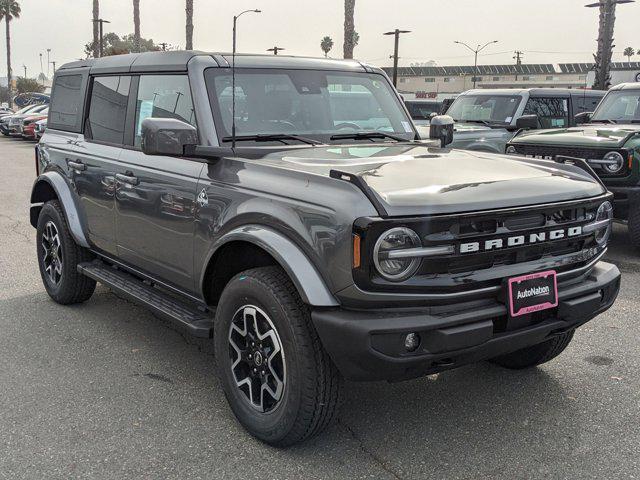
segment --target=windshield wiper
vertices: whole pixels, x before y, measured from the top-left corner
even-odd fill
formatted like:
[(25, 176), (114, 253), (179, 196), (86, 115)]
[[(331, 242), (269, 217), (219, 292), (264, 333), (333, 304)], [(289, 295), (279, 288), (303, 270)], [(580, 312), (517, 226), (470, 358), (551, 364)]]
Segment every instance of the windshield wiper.
[[(312, 145), (321, 145), (322, 142), (302, 136), (291, 134), (277, 133), (279, 134), (264, 134), (246, 135), (236, 136), (235, 141), (253, 141), (258, 142), (279, 141), (287, 145), (286, 140), (293, 140)], [(222, 138), (222, 142), (229, 142), (233, 141), (233, 136), (227, 136)]]
[(487, 126), (491, 126), (492, 124), (491, 122), (484, 120), (462, 120), (460, 122), (465, 123), (463, 122), (474, 123), (479, 123), (483, 124)]
[(409, 142), (412, 140), (408, 140), (402, 137), (384, 132), (376, 131), (368, 131), (363, 132), (356, 132), (332, 135), (329, 140), (355, 139), (355, 140), (362, 139), (383, 139), (388, 138), (400, 142)]

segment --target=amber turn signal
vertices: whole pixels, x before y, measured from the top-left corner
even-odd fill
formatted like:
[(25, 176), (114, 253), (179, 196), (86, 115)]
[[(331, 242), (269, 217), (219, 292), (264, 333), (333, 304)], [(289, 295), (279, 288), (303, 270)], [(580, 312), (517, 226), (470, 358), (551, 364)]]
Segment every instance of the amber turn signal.
[(355, 233), (353, 236), (353, 260), (352, 264), (353, 268), (359, 268), (361, 265), (361, 237)]

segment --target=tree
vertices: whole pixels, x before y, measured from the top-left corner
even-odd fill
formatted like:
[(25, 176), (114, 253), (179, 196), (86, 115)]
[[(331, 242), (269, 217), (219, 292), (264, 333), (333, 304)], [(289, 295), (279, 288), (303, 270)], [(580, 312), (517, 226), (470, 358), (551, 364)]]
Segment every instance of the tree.
[(16, 89), (18, 94), (27, 93), (43, 93), (46, 88), (35, 79), (22, 77), (18, 77), (16, 83)]
[(358, 32), (354, 31), (353, 40), (353, 46), (354, 48), (358, 46), (360, 38), (360, 36)]
[(98, 20), (100, 16), (99, 9), (99, 0), (93, 0), (93, 48), (92, 53), (94, 58), (99, 58), (99, 25)]
[[(11, 55), (11, 46), (10, 23), (12, 20), (20, 17), (21, 10), (20, 6), (16, 0), (0, 0), (0, 21), (4, 18), (6, 26), (6, 40), (7, 62), (7, 78), (9, 91), (11, 94), (12, 80)], [(12, 102), (10, 97), (9, 101), (10, 107)]]
[(134, 29), (133, 48), (133, 52), (139, 53), (141, 48), (140, 41), (141, 43), (140, 28), (140, 0), (133, 0)]
[(0, 104), (5, 103), (9, 103), (10, 97), (9, 91), (8, 87), (7, 87), (0, 85)]
[(193, 30), (194, 32), (193, 17), (194, 11), (193, 0), (186, 0), (186, 45), (185, 50), (193, 50)]
[(325, 36), (321, 41), (321, 45), (320, 43), (321, 48), (324, 53), (325, 57), (327, 57), (329, 52), (330, 52), (334, 44), (333, 39), (329, 36)]
[(627, 57), (629, 62), (631, 62), (631, 57), (635, 55), (636, 52), (635, 51), (632, 47), (628, 47), (624, 49), (623, 55)]
[(355, 0), (345, 0), (344, 34), (344, 38), (343, 55), (345, 59), (353, 59), (355, 26), (354, 22)]
[[(116, 34), (111, 32), (104, 35), (103, 40), (103, 56), (109, 56), (125, 54), (134, 52), (135, 34), (128, 34), (121, 38)], [(140, 52), (157, 51), (161, 50), (161, 47), (155, 44), (152, 39), (140, 38)], [(94, 42), (90, 42), (85, 45), (85, 53), (88, 58), (92, 54), (94, 46)]]

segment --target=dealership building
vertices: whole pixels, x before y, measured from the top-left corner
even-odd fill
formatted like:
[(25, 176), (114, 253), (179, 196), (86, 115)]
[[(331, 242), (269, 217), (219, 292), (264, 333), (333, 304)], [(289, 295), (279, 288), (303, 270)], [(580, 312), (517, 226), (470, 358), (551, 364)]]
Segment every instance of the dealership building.
[[(473, 88), (475, 78), (477, 88), (481, 89), (496, 88), (566, 88), (579, 89), (590, 88), (594, 80), (593, 64), (583, 63), (560, 64), (482, 65), (477, 67), (477, 79), (474, 66), (449, 66), (399, 67), (398, 72), (398, 90), (404, 94), (414, 94), (418, 97), (427, 98), (435, 98), (460, 93)], [(640, 81), (640, 62), (614, 62), (612, 66), (612, 84)], [(394, 68), (383, 69), (391, 76)]]

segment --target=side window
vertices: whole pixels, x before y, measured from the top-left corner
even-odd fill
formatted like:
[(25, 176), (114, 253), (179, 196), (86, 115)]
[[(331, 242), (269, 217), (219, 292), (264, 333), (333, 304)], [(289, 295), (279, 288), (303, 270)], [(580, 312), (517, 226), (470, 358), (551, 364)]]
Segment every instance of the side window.
[(541, 127), (544, 129), (567, 127), (569, 123), (568, 100), (560, 98), (530, 98), (523, 113), (525, 115), (538, 115)]
[(120, 145), (124, 143), (124, 136), (128, 97), (130, 88), (131, 78), (127, 76), (109, 76), (107, 77), (95, 77), (93, 81), (88, 119), (88, 134), (93, 140)]
[(57, 75), (54, 82), (49, 119), (49, 127), (54, 129), (77, 132), (79, 131), (82, 123), (80, 117), (84, 101), (83, 96), (83, 75), (77, 74), (72, 75)]
[(196, 121), (188, 77), (184, 75), (141, 75), (139, 85), (135, 121), (135, 145), (140, 147), (142, 122), (148, 117), (163, 118), (173, 118), (196, 126)]

